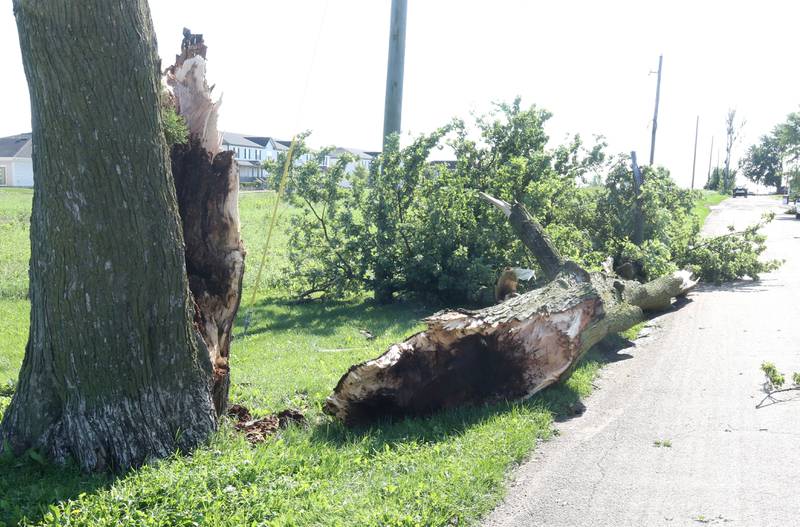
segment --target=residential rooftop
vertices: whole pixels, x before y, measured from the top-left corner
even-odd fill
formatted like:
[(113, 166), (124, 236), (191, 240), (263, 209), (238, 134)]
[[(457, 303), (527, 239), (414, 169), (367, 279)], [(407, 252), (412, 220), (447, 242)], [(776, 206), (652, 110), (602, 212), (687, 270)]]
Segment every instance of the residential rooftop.
[(32, 150), (31, 143), (32, 133), (23, 133), (16, 135), (0, 138), (0, 157), (31, 157)]

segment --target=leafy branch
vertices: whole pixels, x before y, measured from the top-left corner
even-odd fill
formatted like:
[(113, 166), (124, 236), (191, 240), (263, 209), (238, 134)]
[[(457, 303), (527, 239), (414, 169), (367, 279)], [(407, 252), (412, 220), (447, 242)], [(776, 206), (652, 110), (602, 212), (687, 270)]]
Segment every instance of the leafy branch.
[(788, 387), (784, 388), (786, 381), (784, 374), (780, 373), (774, 363), (764, 361), (761, 365), (761, 369), (764, 374), (766, 379), (762, 389), (767, 395), (755, 406), (758, 408), (781, 402), (787, 402), (787, 400), (775, 399), (774, 394), (792, 391), (800, 391), (800, 372), (794, 372), (792, 375), (792, 384)]

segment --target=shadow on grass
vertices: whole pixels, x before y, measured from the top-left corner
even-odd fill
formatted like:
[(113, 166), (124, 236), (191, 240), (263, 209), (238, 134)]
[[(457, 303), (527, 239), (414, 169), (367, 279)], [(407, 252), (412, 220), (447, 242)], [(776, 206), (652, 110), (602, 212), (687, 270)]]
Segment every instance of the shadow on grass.
[(18, 525), (23, 519), (30, 523), (38, 523), (49, 510), (49, 506), (64, 500), (76, 498), (83, 493), (91, 493), (110, 486), (115, 481), (115, 476), (104, 474), (86, 474), (74, 466), (61, 467), (37, 461), (26, 454), (16, 458), (0, 457), (0, 526)]
[(237, 328), (236, 337), (241, 338), (244, 334), (244, 325), (249, 316), (250, 322), (247, 331), (247, 337), (261, 334), (297, 330), (317, 336), (329, 336), (344, 326), (365, 329), (378, 336), (394, 328), (407, 329), (413, 327), (423, 318), (435, 312), (437, 308), (419, 303), (411, 302), (396, 302), (390, 305), (378, 305), (368, 299), (358, 299), (320, 302), (316, 301), (301, 302), (285, 299), (268, 298), (254, 305), (252, 310), (243, 307), (236, 322)]
[[(467, 406), (441, 411), (426, 417), (412, 417), (394, 420), (388, 419), (369, 426), (349, 428), (338, 422), (326, 422), (316, 427), (312, 432), (311, 440), (338, 445), (344, 445), (355, 441), (368, 442), (371, 448), (378, 450), (388, 445), (413, 441), (418, 442), (433, 443), (445, 440), (498, 415), (519, 408), (528, 408), (539, 409), (550, 412), (556, 421), (563, 421), (580, 416), (584, 409), (579, 391), (566, 383), (561, 383), (549, 388), (529, 399), (521, 402), (504, 402), (474, 406)], [(619, 352), (634, 345), (629, 340), (617, 335), (610, 335), (588, 352), (578, 366), (594, 361), (600, 365), (630, 359), (631, 355)]]

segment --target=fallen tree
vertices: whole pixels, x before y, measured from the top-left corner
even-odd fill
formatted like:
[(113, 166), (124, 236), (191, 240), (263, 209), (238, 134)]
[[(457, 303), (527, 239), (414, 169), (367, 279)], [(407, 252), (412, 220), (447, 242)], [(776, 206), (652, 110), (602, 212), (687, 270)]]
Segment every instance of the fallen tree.
[(444, 408), (502, 400), (524, 399), (553, 384), (568, 378), (583, 355), (606, 335), (627, 329), (644, 319), (646, 312), (669, 309), (672, 298), (686, 294), (695, 284), (689, 272), (683, 271), (643, 284), (603, 272), (588, 273), (574, 262), (563, 259), (544, 233), (542, 228), (520, 203), (512, 205), (482, 193), (483, 198), (505, 213), (516, 234), (533, 254), (548, 282), (545, 286), (481, 310), (454, 310), (439, 312), (426, 319), (427, 329), (390, 348), (378, 358), (353, 366), (340, 380), (325, 406), (325, 411), (350, 425), (367, 423), (381, 418), (424, 415)]

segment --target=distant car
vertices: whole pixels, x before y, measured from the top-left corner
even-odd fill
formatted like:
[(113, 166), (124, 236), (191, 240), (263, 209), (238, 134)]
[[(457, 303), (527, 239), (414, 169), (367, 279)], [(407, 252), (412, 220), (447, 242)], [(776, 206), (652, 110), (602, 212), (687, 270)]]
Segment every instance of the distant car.
[(748, 192), (747, 188), (743, 187), (735, 187), (733, 190), (732, 195), (734, 198), (738, 196), (742, 196), (746, 198), (748, 197)]

